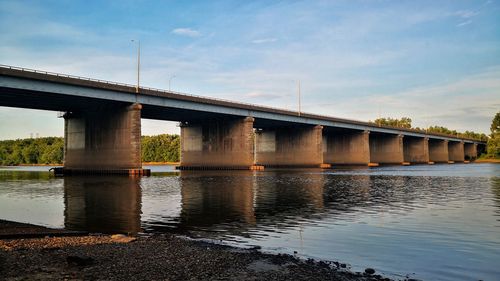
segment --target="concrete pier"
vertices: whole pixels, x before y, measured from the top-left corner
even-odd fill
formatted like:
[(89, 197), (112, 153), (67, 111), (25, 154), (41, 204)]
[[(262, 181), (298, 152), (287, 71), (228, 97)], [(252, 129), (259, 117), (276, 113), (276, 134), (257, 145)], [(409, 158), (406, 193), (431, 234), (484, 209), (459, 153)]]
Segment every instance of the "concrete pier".
[(404, 162), (411, 163), (429, 163), (430, 161), (429, 155), (428, 138), (424, 138), (414, 137), (405, 136), (403, 140)]
[(139, 104), (133, 104), (128, 106), (104, 106), (83, 112), (69, 112), (64, 115), (65, 121), (64, 171), (74, 174), (80, 172), (85, 173), (92, 170), (95, 173), (106, 173), (112, 171), (118, 173), (128, 173), (128, 169), (136, 171), (142, 169), (141, 156), (141, 110), (142, 106)]
[(322, 130), (322, 126), (304, 126), (300, 127), (283, 127), (270, 129), (256, 130), (256, 164), (259, 165), (277, 167), (320, 167), (323, 163)]
[(181, 164), (180, 169), (215, 169), (219, 168), (236, 169), (250, 169), (254, 162), (253, 133), (253, 124), (254, 120), (251, 116), (246, 118), (230, 119), (224, 118), (181, 123)]
[(449, 157), (449, 161), (458, 162), (464, 162), (465, 158), (464, 149), (464, 142), (459, 142), (452, 141), (448, 142)]
[(369, 138), (370, 154), (370, 163), (389, 164), (401, 164), (404, 162), (403, 143), (403, 135), (377, 134), (371, 133)]
[(342, 131), (325, 131), (323, 134), (323, 162), (334, 165), (367, 165), (370, 161), (369, 138), (369, 131), (360, 131), (348, 130)]
[(469, 161), (473, 161), (477, 159), (478, 155), (478, 151), (477, 144), (473, 143), (464, 143), (464, 148), (465, 160)]
[(432, 139), (430, 139), (428, 143), (429, 151), (429, 158), (431, 162), (438, 163), (446, 163), (449, 161), (448, 152), (448, 141), (444, 140)]

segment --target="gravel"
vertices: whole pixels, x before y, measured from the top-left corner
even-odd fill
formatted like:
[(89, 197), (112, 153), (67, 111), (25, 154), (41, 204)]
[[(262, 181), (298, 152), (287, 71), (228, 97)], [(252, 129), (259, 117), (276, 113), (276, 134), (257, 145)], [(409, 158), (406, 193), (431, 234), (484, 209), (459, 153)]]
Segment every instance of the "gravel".
[(185, 239), (168, 234), (163, 235), (145, 236), (130, 239), (120, 236), (95, 235), (72, 237), (54, 237), (0, 240), (0, 280), (267, 280), (390, 280), (377, 275), (350, 272), (342, 268), (336, 263), (309, 261), (302, 261), (290, 255), (275, 255), (262, 253), (257, 249), (243, 250), (221, 245)]

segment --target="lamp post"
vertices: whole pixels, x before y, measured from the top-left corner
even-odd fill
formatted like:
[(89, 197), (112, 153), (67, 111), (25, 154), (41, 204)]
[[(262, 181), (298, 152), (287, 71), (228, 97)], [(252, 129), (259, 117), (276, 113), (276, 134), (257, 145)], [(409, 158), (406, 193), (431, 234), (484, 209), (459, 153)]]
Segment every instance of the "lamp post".
[(298, 84), (298, 90), (297, 88), (298, 92), (298, 116), (301, 116), (301, 84), (300, 80), (297, 80)]
[(137, 50), (137, 78), (136, 93), (139, 93), (140, 79), (140, 40), (133, 40), (132, 38), (131, 42), (137, 42), (138, 47)]
[(169, 79), (168, 88), (170, 92), (171, 89), (171, 80), (176, 77), (175, 73), (174, 75), (172, 75)]

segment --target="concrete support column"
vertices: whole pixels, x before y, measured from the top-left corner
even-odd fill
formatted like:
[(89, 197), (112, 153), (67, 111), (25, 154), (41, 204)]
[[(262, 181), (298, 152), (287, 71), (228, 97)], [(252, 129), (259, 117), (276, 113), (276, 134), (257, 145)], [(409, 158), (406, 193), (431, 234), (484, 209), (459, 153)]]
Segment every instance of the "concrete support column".
[(448, 141), (446, 140), (433, 139), (429, 139), (428, 145), (429, 149), (429, 156), (430, 162), (441, 163), (445, 163), (449, 161), (448, 152)]
[(448, 144), (449, 161), (458, 162), (463, 162), (465, 158), (464, 147), (464, 142), (460, 142), (450, 141)]
[(197, 122), (181, 122), (181, 169), (189, 169), (222, 168), (235, 169), (250, 168), (254, 162), (253, 133), (253, 126), (254, 118), (249, 117), (238, 119), (221, 119), (205, 120)]
[(403, 140), (404, 162), (413, 163), (429, 163), (429, 155), (428, 138), (424, 138), (412, 137), (405, 136)]
[(132, 169), (139, 169), (142, 167), (141, 156), (141, 110), (142, 106), (139, 104), (134, 104), (129, 106), (107, 106), (91, 111), (66, 113), (64, 117), (65, 119), (65, 145), (64, 150), (65, 154), (64, 165), (64, 170), (85, 171), (92, 171), (101, 172)]
[(343, 131), (341, 132), (332, 132), (330, 133), (324, 132), (323, 137), (323, 157), (324, 163), (339, 165), (367, 165), (370, 161), (369, 138), (369, 131)]
[(370, 154), (370, 163), (391, 164), (401, 164), (404, 162), (403, 145), (403, 135), (377, 134), (371, 133), (369, 138)]
[(323, 163), (322, 130), (323, 126), (315, 126), (313, 127), (304, 127), (265, 129), (256, 132), (256, 162), (258, 165), (282, 167), (320, 167)]
[(477, 148), (477, 144), (473, 143), (464, 143), (464, 148), (465, 160), (470, 161), (474, 161), (478, 156)]

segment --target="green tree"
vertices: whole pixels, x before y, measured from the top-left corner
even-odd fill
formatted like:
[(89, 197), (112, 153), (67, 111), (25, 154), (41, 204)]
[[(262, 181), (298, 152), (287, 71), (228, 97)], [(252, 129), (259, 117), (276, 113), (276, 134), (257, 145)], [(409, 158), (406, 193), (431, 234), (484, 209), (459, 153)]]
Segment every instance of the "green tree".
[(500, 133), (500, 112), (497, 112), (495, 116), (492, 121), (491, 128), (490, 126), (491, 134), (494, 135)]
[(180, 158), (179, 152), (180, 146), (180, 139), (178, 135), (174, 135), (162, 134), (163, 135), (149, 136), (142, 136), (142, 161), (147, 162), (178, 162)]
[(411, 118), (405, 117), (400, 118), (402, 119), (392, 118), (388, 117), (390, 118), (379, 118), (369, 122), (374, 123), (378, 125), (397, 127), (404, 128), (412, 128), (412, 122)]
[(490, 139), (488, 140), (487, 147), (487, 157), (489, 158), (493, 158), (500, 159), (500, 112), (498, 112), (494, 117), (490, 128), (491, 132)]

